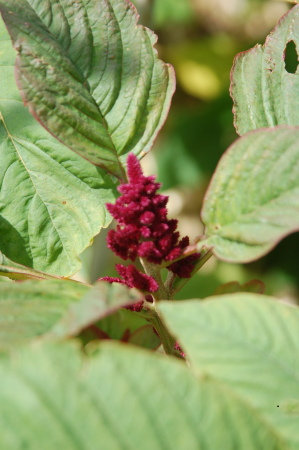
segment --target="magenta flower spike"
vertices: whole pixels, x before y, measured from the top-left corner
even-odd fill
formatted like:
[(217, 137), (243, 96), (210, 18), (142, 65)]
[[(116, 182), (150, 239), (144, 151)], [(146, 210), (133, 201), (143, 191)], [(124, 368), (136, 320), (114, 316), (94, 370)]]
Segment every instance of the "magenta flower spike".
[[(117, 255), (124, 260), (130, 259), (133, 263), (139, 257), (148, 263), (158, 265), (178, 259), (182, 254), (183, 249), (189, 245), (189, 238), (185, 236), (182, 240), (177, 230), (177, 220), (167, 218), (167, 210), (168, 196), (156, 193), (162, 184), (156, 182), (154, 176), (145, 176), (138, 160), (134, 154), (128, 154), (127, 163), (128, 183), (121, 184), (118, 188), (121, 195), (114, 204), (107, 204), (107, 208), (118, 224), (116, 230), (110, 230), (107, 237), (108, 247)], [(139, 271), (132, 263), (127, 267), (120, 265), (116, 266), (117, 270), (122, 278), (116, 278), (104, 277), (108, 281), (117, 281), (145, 292), (155, 292), (160, 287), (154, 278)], [(181, 277), (190, 277), (193, 268), (200, 255), (197, 252), (171, 264), (166, 268)]]
[(167, 211), (166, 207), (168, 200), (168, 196), (157, 194), (157, 190), (161, 187), (160, 183), (155, 182), (155, 176), (144, 176), (139, 162), (137, 158), (134, 154), (129, 154), (127, 161), (129, 183), (120, 185), (118, 189), (122, 195), (118, 198), (115, 204), (107, 204), (108, 210), (118, 223), (117, 229), (109, 231), (108, 238), (108, 246), (112, 251), (125, 260), (130, 259), (135, 262), (136, 257), (140, 257), (145, 258), (149, 263), (160, 264), (164, 261), (171, 261), (178, 258), (182, 252), (182, 248), (189, 244), (189, 239), (185, 238), (179, 242), (179, 232), (176, 231), (177, 225), (177, 220), (167, 218)]

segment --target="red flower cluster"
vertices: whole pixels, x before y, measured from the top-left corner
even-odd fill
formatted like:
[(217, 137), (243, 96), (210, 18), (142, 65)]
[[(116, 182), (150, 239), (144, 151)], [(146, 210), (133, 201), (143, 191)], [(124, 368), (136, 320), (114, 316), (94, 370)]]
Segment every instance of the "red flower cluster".
[(130, 259), (134, 262), (137, 256), (144, 258), (150, 263), (159, 264), (165, 261), (171, 261), (177, 259), (181, 254), (183, 248), (189, 245), (189, 238), (186, 237), (179, 241), (179, 233), (177, 230), (177, 220), (167, 218), (167, 207), (168, 197), (156, 193), (161, 185), (155, 181), (155, 176), (144, 176), (141, 167), (137, 158), (134, 154), (129, 154), (127, 161), (129, 183), (120, 185), (118, 189), (122, 195), (118, 198), (115, 204), (107, 204), (108, 210), (118, 223), (117, 229), (109, 232), (107, 240), (109, 248), (124, 260)]
[[(129, 259), (134, 262), (137, 257), (144, 258), (148, 263), (160, 264), (164, 261), (172, 261), (180, 257), (183, 249), (189, 245), (189, 238), (185, 237), (179, 241), (180, 236), (177, 230), (177, 220), (167, 218), (167, 208), (168, 196), (156, 194), (161, 185), (155, 181), (155, 176), (144, 176), (139, 162), (135, 154), (129, 154), (127, 161), (127, 166), (129, 182), (119, 185), (118, 190), (122, 195), (117, 199), (115, 204), (107, 204), (107, 209), (118, 223), (116, 230), (110, 230), (107, 239), (108, 247), (116, 254), (125, 260)], [(105, 277), (104, 280), (120, 282), (130, 287), (134, 287), (146, 292), (155, 292), (159, 287), (154, 278), (140, 272), (132, 264), (127, 267), (118, 264), (116, 268), (122, 279), (118, 278)], [(189, 277), (200, 255), (198, 252), (169, 265), (168, 269), (181, 277)]]
[(151, 292), (155, 292), (159, 287), (156, 281), (151, 277), (138, 271), (134, 265), (125, 266), (117, 263), (116, 268), (118, 272), (123, 279), (125, 284), (130, 287), (134, 287), (142, 291)]
[(171, 271), (175, 274), (182, 278), (190, 278), (193, 270), (201, 255), (200, 253), (194, 253), (190, 255), (173, 263), (166, 268)]

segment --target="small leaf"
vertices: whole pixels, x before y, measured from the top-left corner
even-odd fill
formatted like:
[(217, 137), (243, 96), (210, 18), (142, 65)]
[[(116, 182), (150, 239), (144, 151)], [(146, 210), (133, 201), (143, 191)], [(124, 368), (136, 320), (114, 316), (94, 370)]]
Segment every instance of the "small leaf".
[(251, 49), (236, 56), (231, 75), (231, 95), (234, 101), (235, 126), (238, 133), (242, 135), (251, 130), (263, 127), (272, 127), (283, 124), (294, 125), (299, 125), (299, 84), (298, 69), (293, 73), (288, 72), (285, 62), (285, 57), (288, 50), (288, 43), (293, 42), (297, 48), (295, 58), (298, 66), (299, 40), (297, 30), (299, 26), (299, 6), (294, 6), (288, 13), (283, 16), (276, 27), (269, 35), (264, 46), (258, 45)]
[(159, 337), (155, 332), (153, 327), (150, 325), (144, 325), (136, 330), (129, 336), (128, 341), (130, 343), (141, 347), (150, 349), (154, 349), (158, 348), (161, 344), (161, 341)]
[(289, 449), (268, 423), (264, 423), (263, 419), (211, 379), (196, 376), (183, 364), (174, 358), (168, 358), (124, 344), (105, 342), (92, 354), (83, 356), (74, 345), (62, 343), (56, 346), (34, 346), (15, 353), (11, 359), (0, 358), (1, 389), (0, 394), (1, 411), (0, 420), (0, 447), (4, 449), (24, 450), (24, 442), (29, 450), (40, 450), (42, 441), (43, 450), (64, 449), (95, 449), (160, 450), (171, 449), (206, 450), (229, 449), (264, 450), (284, 450)]
[(240, 282), (235, 281), (229, 282), (224, 284), (220, 286), (215, 290), (214, 295), (220, 295), (233, 293), (240, 292), (248, 292), (260, 294), (263, 294), (265, 290), (265, 286), (263, 282), (259, 280), (250, 280), (250, 281), (243, 284), (238, 283)]
[(250, 410), (252, 415), (262, 421), (267, 428), (272, 430), (278, 442), (284, 442), (282, 449), (299, 449), (298, 416), (287, 413), (285, 409), (278, 406), (289, 404), (292, 398), (292, 406), (299, 403), (299, 341), (298, 337), (299, 323), (299, 309), (284, 304), (271, 297), (246, 293), (240, 293), (213, 297), (205, 302), (194, 300), (179, 302), (163, 302), (158, 304), (166, 324), (181, 344), (193, 369), (202, 376), (214, 381), (215, 385), (229, 396), (236, 399), (244, 405), (244, 410)]
[(23, 105), (14, 80), (14, 67), (15, 53), (11, 45), (10, 38), (1, 19), (0, 21), (0, 58), (1, 72), (0, 95), (0, 183), (1, 187), (0, 198), (0, 250), (10, 259), (21, 265), (63, 276), (70, 276), (79, 270), (81, 266), (78, 256), (91, 242), (94, 235), (100, 232), (101, 228), (109, 225), (111, 218), (105, 208), (105, 203), (115, 201), (115, 185), (105, 173), (80, 157), (56, 140), (40, 125), (36, 122)]
[(220, 160), (206, 194), (202, 211), (202, 219), (206, 227), (206, 241), (201, 241), (200, 246), (204, 244), (208, 247), (213, 247), (213, 253), (220, 259), (232, 262), (249, 262), (261, 257), (268, 252), (283, 238), (289, 234), (299, 230), (299, 128), (295, 127), (281, 126), (274, 129), (252, 131), (239, 139), (230, 147)]
[(156, 41), (155, 35), (149, 30), (137, 24), (137, 13), (129, 1), (109, 0), (97, 0), (69, 2), (69, 0), (50, 0), (46, 2), (6, 0), (0, 2), (0, 9), (18, 54), (16, 64), (16, 76), (23, 99), (32, 114), (55, 136), (66, 145), (91, 162), (104, 168), (120, 178), (125, 178), (123, 166), (127, 153), (132, 152), (141, 157), (150, 150), (151, 146), (167, 115), (171, 98), (174, 90), (174, 76), (172, 68), (159, 60), (153, 46)]
[(101, 282), (93, 288), (70, 280), (47, 280), (45, 281), (30, 281), (10, 283), (2, 283), (0, 293), (0, 316), (1, 320), (0, 343), (0, 350), (2, 351), (24, 343), (37, 337), (42, 337), (46, 339), (59, 339), (76, 335), (85, 327), (114, 312), (119, 306), (136, 301), (136, 294), (123, 286), (115, 286), (105, 282)]
[(148, 324), (146, 320), (137, 313), (127, 309), (123, 308), (118, 310), (114, 313), (102, 319), (96, 324), (99, 329), (103, 332), (111, 339), (123, 341), (124, 337), (131, 335), (136, 330)]

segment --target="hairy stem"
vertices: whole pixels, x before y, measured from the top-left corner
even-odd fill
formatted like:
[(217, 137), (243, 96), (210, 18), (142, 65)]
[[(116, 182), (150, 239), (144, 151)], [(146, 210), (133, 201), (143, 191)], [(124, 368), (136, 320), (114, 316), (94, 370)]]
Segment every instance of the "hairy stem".
[(175, 348), (176, 341), (173, 337), (168, 331), (158, 313), (154, 306), (153, 305), (151, 311), (152, 313), (148, 320), (153, 326), (156, 330), (161, 340), (164, 350), (166, 354), (176, 356), (176, 357), (180, 357), (179, 353)]

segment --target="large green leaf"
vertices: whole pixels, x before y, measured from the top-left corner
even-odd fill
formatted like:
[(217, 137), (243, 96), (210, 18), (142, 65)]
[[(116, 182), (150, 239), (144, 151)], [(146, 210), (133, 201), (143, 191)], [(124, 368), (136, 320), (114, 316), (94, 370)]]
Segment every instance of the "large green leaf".
[(114, 199), (115, 195), (112, 181), (96, 167), (84, 160), (52, 137), (42, 126), (38, 124), (23, 105), (14, 80), (14, 67), (15, 54), (8, 34), (1, 19), (0, 28), (0, 58), (1, 72), (0, 95), (0, 186), (0, 250), (10, 259), (26, 266), (59, 275), (68, 276), (79, 270), (80, 266), (78, 255), (90, 244), (93, 237), (103, 226), (107, 226), (111, 220), (105, 209), (105, 203)]
[(124, 178), (123, 164), (129, 151), (142, 156), (150, 149), (154, 140), (166, 117), (174, 88), (173, 69), (159, 60), (153, 47), (157, 37), (149, 30), (137, 24), (137, 14), (130, 2), (123, 0), (79, 0), (75, 2), (68, 0), (49, 0), (41, 2), (34, 0), (0, 0), (0, 9), (17, 51), (16, 75), (23, 99), (36, 118), (55, 136), (70, 148), (95, 164), (105, 168), (120, 178)]
[[(299, 400), (299, 309), (279, 302), (273, 298), (255, 294), (239, 293), (215, 297), (204, 302), (198, 300), (179, 302), (165, 302), (159, 305), (166, 323), (172, 333), (176, 336), (187, 355), (193, 370), (215, 383), (218, 389), (243, 404), (244, 409), (267, 427), (272, 430), (278, 442), (283, 442), (282, 448), (298, 450), (299, 446), (298, 424), (299, 418), (298, 408)], [(247, 448), (235, 446), (234, 448)]]
[(206, 227), (207, 240), (202, 242), (209, 247), (213, 247), (214, 254), (221, 259), (233, 262), (249, 262), (262, 256), (274, 247), (278, 241), (290, 233), (299, 230), (299, 128), (283, 126), (273, 129), (253, 131), (242, 137), (231, 146), (221, 159), (206, 194), (202, 212), (202, 219)]
[(101, 282), (92, 287), (68, 280), (47, 280), (45, 281), (31, 281), (2, 283), (0, 291), (0, 350), (2, 351), (24, 343), (39, 336), (49, 339), (59, 339), (76, 335), (84, 328), (113, 312), (120, 306), (132, 303), (141, 296), (121, 285), (112, 285), (106, 282)]
[(180, 361), (132, 348), (128, 345), (116, 343), (103, 343), (95, 354), (83, 358), (74, 345), (66, 344), (30, 348), (16, 354), (10, 360), (6, 357), (0, 360), (1, 387), (0, 392), (1, 411), (0, 420), (0, 448), (22, 450), (27, 447), (31, 450), (76, 449), (134, 450), (138, 449), (149, 450), (217, 450), (245, 449), (250, 450), (285, 450), (289, 448), (272, 427), (263, 422), (262, 418), (209, 377), (197, 377)]
[(258, 45), (246, 52), (240, 53), (235, 60), (231, 76), (231, 92), (234, 102), (235, 125), (237, 132), (241, 135), (250, 130), (263, 127), (271, 127), (282, 124), (299, 125), (299, 116), (298, 112), (299, 104), (299, 69), (297, 68), (296, 73), (289, 73), (285, 66), (285, 55), (289, 42), (294, 42), (299, 50), (299, 37), (298, 33), (299, 23), (299, 6), (294, 6), (279, 22), (277, 26), (269, 35), (264, 46)]

